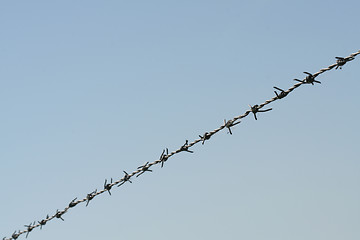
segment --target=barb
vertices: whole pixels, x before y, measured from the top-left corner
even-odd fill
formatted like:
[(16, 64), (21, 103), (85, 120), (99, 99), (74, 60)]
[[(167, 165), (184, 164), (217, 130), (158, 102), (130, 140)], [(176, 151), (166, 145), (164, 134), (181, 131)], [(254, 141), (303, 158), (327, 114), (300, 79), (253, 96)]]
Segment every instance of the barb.
[(73, 199), (70, 203), (69, 202), (68, 208), (72, 208), (76, 206), (79, 202), (76, 202), (76, 199), (78, 198)]
[(273, 88), (280, 91), (279, 95), (275, 90), (274, 92), (279, 100), (280, 99), (281, 99), (287, 96), (288, 93), (287, 93), (282, 89), (274, 86)]
[(199, 135), (199, 136), (202, 141), (202, 145), (204, 145), (204, 143), (207, 139), (208, 141), (212, 135), (211, 133), (205, 132), (203, 136)]
[(355, 58), (351, 56), (346, 58), (340, 57), (335, 57), (337, 60), (337, 64), (336, 69), (340, 68), (341, 70), (343, 65), (344, 66), (346, 63), (355, 59)]
[(15, 231), (10, 238), (3, 237), (3, 240), (16, 240), (21, 235), (26, 233), (26, 238), (32, 230), (39, 227), (41, 228), (49, 221), (53, 220), (54, 218), (58, 218), (64, 221), (62, 217), (68, 210), (73, 208), (80, 203), (86, 202), (86, 206), (88, 206), (89, 202), (97, 196), (106, 192), (107, 192), (111, 195), (110, 189), (117, 184), (119, 188), (121, 186), (126, 182), (132, 183), (130, 179), (134, 176), (138, 177), (147, 172), (153, 172), (148, 168), (161, 163), (161, 167), (163, 167), (164, 163), (172, 156), (181, 152), (186, 152), (193, 153), (193, 151), (189, 149), (200, 142), (203, 144), (207, 140), (213, 135), (225, 128), (227, 128), (229, 133), (232, 135), (231, 128), (240, 123), (240, 119), (247, 117), (252, 112), (256, 121), (257, 119), (256, 113), (265, 112), (272, 110), (272, 108), (263, 110), (261, 110), (263, 107), (277, 100), (285, 98), (290, 93), (297, 88), (304, 84), (322, 83), (314, 79), (321, 74), (334, 68), (336, 69), (341, 68), (348, 62), (354, 60), (356, 56), (360, 54), (360, 50), (344, 58), (342, 57), (336, 57), (336, 63), (324, 68), (313, 74), (307, 72), (303, 72), (308, 75), (303, 80), (293, 79), (299, 83), (295, 84), (286, 91), (277, 87), (273, 88), (281, 92), (279, 93), (275, 92), (276, 96), (259, 105), (250, 106), (250, 110), (248, 110), (243, 114), (235, 117), (227, 121), (225, 119), (223, 125), (216, 129), (210, 132), (206, 132), (203, 136), (199, 135), (199, 138), (190, 143), (187, 139), (185, 143), (178, 149), (170, 153), (169, 153), (167, 147), (162, 153), (159, 159), (152, 162), (151, 163), (147, 162), (143, 165), (137, 168), (136, 170), (129, 174), (123, 170), (125, 176), (113, 183), (112, 178), (109, 184), (105, 179), (104, 189), (100, 191), (96, 190), (90, 193), (82, 200), (73, 199), (64, 210), (57, 210), (55, 214), (51, 216), (47, 215), (46, 219), (40, 220), (35, 226), (35, 222), (25, 225), (26, 229), (22, 231)]
[(105, 179), (104, 188), (104, 190), (108, 191), (109, 195), (111, 195), (111, 192), (110, 191), (113, 186), (113, 180), (111, 177), (111, 182), (107, 184), (107, 179)]
[(237, 122), (235, 121), (237, 120), (232, 120), (234, 119), (228, 121), (227, 122), (225, 118), (224, 120), (224, 123), (226, 128), (228, 128), (228, 134), (229, 132), (232, 136), (231, 127), (232, 127), (240, 123), (241, 123), (241, 121)]
[(131, 179), (130, 181), (131, 176), (129, 176), (129, 175), (126, 171), (122, 171), (126, 174), (125, 175), (120, 181), (120, 184), (116, 187), (119, 187), (123, 185), (124, 183), (128, 181), (128, 182), (132, 183)]
[[(17, 239), (20, 235), (21, 234), (16, 234), (16, 230), (12, 235), (12, 239)], [(4, 237), (4, 239), (5, 239), (5, 238)]]
[(181, 147), (177, 152), (185, 151), (188, 152), (193, 153), (193, 151), (192, 151), (187, 148), (192, 147), (188, 145), (188, 140), (186, 140), (185, 144), (181, 146)]
[(49, 218), (49, 217), (47, 214), (46, 219), (44, 219), (40, 221), (37, 222), (40, 224), (40, 231), (45, 224), (46, 226), (47, 220), (45, 220)]
[(88, 206), (89, 202), (95, 197), (97, 193), (97, 188), (96, 190), (88, 194), (87, 195), (86, 200), (87, 198), (87, 202), (86, 206)]
[(169, 157), (168, 154), (169, 156), (168, 149), (167, 147), (166, 150), (166, 155), (165, 152), (165, 148), (163, 151), (160, 157), (161, 164), (161, 168), (163, 168), (164, 162), (165, 162), (167, 161)]
[(63, 222), (64, 220), (62, 217), (62, 215), (66, 213), (65, 209), (64, 211), (61, 211), (57, 210), (55, 216), (57, 218), (61, 219)]
[(135, 176), (138, 177), (144, 173), (148, 171), (151, 172), (153, 171), (149, 169), (151, 166), (149, 163), (150, 162), (147, 162), (143, 165), (138, 167), (138, 168), (140, 171), (141, 172), (137, 175)]
[(251, 109), (251, 111), (253, 114), (256, 121), (257, 119), (256, 113), (261, 112), (266, 112), (272, 110), (272, 108), (264, 110), (260, 110), (260, 107), (258, 105), (254, 105), (254, 106), (249, 105)]
[(29, 233), (35, 228), (35, 222), (32, 224), (31, 222), (29, 225), (25, 225), (23, 226), (27, 227), (27, 231), (26, 238), (27, 238)]
[(304, 80), (294, 79), (296, 81), (303, 83), (310, 84), (314, 85), (314, 82), (321, 84), (321, 82), (316, 80), (315, 79), (316, 76), (312, 75), (311, 73), (305, 72), (304, 73), (308, 75)]

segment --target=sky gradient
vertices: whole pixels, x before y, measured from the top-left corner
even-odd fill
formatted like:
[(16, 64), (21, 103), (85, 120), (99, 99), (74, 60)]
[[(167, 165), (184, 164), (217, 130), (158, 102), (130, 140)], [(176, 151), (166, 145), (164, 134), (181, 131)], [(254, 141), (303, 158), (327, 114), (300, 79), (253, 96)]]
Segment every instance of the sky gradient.
[[(131, 172), (144, 163), (158, 159), (163, 149), (177, 150), (187, 139), (191, 141), (206, 132), (219, 127), (224, 121), (247, 111), (249, 105), (259, 104), (274, 96), (273, 86), (287, 89), (294, 84), (293, 78), (303, 79), (303, 71), (313, 72), (336, 62), (335, 56), (346, 56), (359, 50), (360, 34), (358, 30), (360, 1), (354, 1), (171, 1), (19, 1), (0, 1), (0, 107), (1, 111), (0, 138), (1, 173), (0, 178), (0, 238), (7, 237), (31, 222), (38, 221), (64, 207), (75, 197), (82, 198), (95, 189), (101, 189), (105, 178), (121, 179), (123, 170)], [(152, 173), (146, 173), (129, 184), (114, 189), (111, 196), (103, 194), (86, 205), (78, 206), (64, 215), (64, 222), (58, 219), (49, 222), (42, 230), (34, 229), (29, 235), (28, 240), (99, 239), (151, 239), (164, 240), (197, 239), (298, 240), (339, 239), (356, 240), (360, 238), (360, 201), (359, 120), (360, 62), (359, 57), (342, 68), (325, 73), (317, 78), (322, 84), (301, 86), (283, 100), (271, 103), (272, 111), (258, 114), (258, 122), (250, 115), (232, 129), (233, 135), (220, 132), (203, 145), (195, 145), (193, 154), (183, 152), (170, 159), (163, 168), (155, 166)]]

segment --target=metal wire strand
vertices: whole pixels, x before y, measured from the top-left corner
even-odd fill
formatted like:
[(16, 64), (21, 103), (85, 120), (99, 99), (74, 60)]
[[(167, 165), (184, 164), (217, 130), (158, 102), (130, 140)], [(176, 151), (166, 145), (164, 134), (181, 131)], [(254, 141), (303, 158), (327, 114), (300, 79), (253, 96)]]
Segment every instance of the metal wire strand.
[(272, 110), (270, 107), (270, 109), (260, 110), (265, 106), (277, 100), (285, 98), (290, 93), (297, 88), (304, 84), (308, 84), (321, 83), (314, 79), (328, 70), (329, 71), (334, 68), (337, 69), (341, 69), (348, 62), (354, 60), (356, 56), (360, 54), (360, 50), (351, 54), (347, 57), (336, 57), (336, 63), (324, 68), (313, 74), (307, 72), (303, 72), (308, 75), (303, 80), (295, 79), (298, 82), (288, 89), (286, 90), (277, 87), (273, 87), (281, 93), (274, 92), (277, 95), (261, 104), (250, 106), (250, 110), (248, 110), (244, 113), (229, 120), (228, 121), (224, 120), (224, 124), (212, 131), (206, 132), (203, 136), (199, 135), (199, 138), (190, 143), (188, 140), (176, 150), (168, 153), (168, 149), (164, 150), (159, 159), (152, 162), (151, 163), (147, 162), (129, 174), (127, 172), (123, 171), (125, 175), (120, 179), (114, 182), (110, 181), (109, 184), (106, 179), (105, 181), (103, 190), (98, 191), (96, 190), (90, 193), (84, 198), (80, 200), (74, 199), (62, 210), (58, 210), (51, 216), (47, 215), (45, 219), (39, 220), (37, 225), (35, 221), (28, 225), (24, 225), (26, 229), (19, 231), (15, 231), (10, 238), (3, 237), (3, 240), (16, 240), (20, 236), (24, 234), (28, 236), (31, 231), (36, 228), (42, 228), (48, 222), (56, 218), (65, 221), (62, 217), (66, 212), (81, 203), (86, 202), (86, 206), (88, 206), (89, 202), (99, 195), (107, 192), (111, 195), (110, 189), (116, 185), (119, 187), (128, 182), (132, 183), (130, 179), (134, 176), (138, 177), (147, 172), (152, 172), (151, 167), (160, 163), (162, 168), (165, 162), (174, 155), (183, 152), (193, 153), (190, 148), (199, 143), (204, 144), (205, 141), (209, 141), (211, 136), (212, 136), (226, 127), (231, 135), (232, 133), (230, 128), (240, 123), (240, 119), (247, 117), (250, 113), (254, 114), (255, 119), (257, 119), (256, 113), (265, 112)]

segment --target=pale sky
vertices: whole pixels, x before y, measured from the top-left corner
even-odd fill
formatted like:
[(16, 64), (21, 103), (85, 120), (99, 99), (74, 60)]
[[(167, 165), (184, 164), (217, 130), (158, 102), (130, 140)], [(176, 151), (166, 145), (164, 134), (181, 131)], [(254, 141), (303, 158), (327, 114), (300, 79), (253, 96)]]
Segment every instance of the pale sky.
[[(25, 230), (24, 225), (40, 220), (67, 206), (74, 197), (83, 198), (95, 189), (102, 189), (105, 178), (121, 179), (124, 171), (131, 172), (144, 163), (158, 159), (163, 149), (177, 150), (182, 144), (222, 125), (223, 121), (244, 113), (252, 105), (259, 104), (274, 96), (273, 86), (287, 89), (294, 84), (293, 78), (304, 78), (304, 71), (313, 73), (335, 62), (337, 56), (344, 57), (359, 50), (360, 34), (358, 30), (360, 1), (193, 1), (46, 1), (2, 0), (0, 4), (0, 105), (1, 114), (0, 238), (9, 237), (16, 230)], [(156, 166), (129, 184), (112, 190), (112, 197), (105, 193), (91, 201), (87, 208), (83, 203), (63, 215), (65, 222), (55, 218), (40, 229), (34, 229), (28, 236), (29, 240), (97, 239), (216, 240), (220, 239), (273, 240), (339, 240), (358, 240), (360, 236), (360, 201), (359, 122), (360, 62), (359, 57), (339, 70), (333, 70), (318, 77), (320, 84), (302, 86), (287, 97), (270, 105), (272, 111), (259, 114), (256, 122), (251, 114), (232, 130), (233, 136), (223, 130), (203, 145), (199, 144), (192, 149), (194, 153), (181, 153), (168, 160), (163, 168)]]

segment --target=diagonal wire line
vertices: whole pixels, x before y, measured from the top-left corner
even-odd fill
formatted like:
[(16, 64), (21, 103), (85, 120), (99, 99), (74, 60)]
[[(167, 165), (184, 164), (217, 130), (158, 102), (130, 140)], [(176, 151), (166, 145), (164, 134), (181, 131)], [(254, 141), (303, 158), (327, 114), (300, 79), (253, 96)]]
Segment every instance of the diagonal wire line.
[(293, 79), (298, 82), (288, 89), (284, 90), (277, 87), (273, 87), (279, 92), (274, 91), (275, 96), (261, 104), (252, 106), (246, 112), (227, 121), (225, 119), (223, 125), (209, 132), (205, 133), (197, 139), (190, 143), (186, 140), (185, 144), (173, 151), (169, 153), (167, 149), (163, 151), (159, 159), (152, 162), (147, 162), (129, 174), (123, 170), (125, 176), (116, 181), (107, 182), (105, 179), (104, 188), (101, 190), (95, 190), (82, 199), (74, 199), (62, 210), (58, 210), (52, 215), (45, 218), (40, 221), (34, 221), (28, 225), (24, 225), (27, 229), (16, 231), (8, 238), (4, 237), (3, 240), (15, 240), (21, 235), (26, 234), (26, 238), (32, 230), (36, 228), (41, 228), (48, 222), (56, 218), (64, 221), (62, 216), (77, 205), (86, 202), (86, 206), (88, 206), (89, 202), (99, 195), (108, 192), (111, 196), (111, 189), (115, 186), (119, 187), (127, 182), (131, 182), (132, 177), (138, 177), (147, 172), (152, 172), (153, 171), (149, 168), (160, 163), (163, 168), (163, 164), (172, 156), (181, 152), (185, 152), (194, 153), (189, 149), (200, 142), (203, 144), (214, 135), (226, 127), (231, 135), (231, 128), (240, 123), (240, 119), (247, 117), (252, 112), (256, 121), (257, 119), (257, 113), (266, 112), (272, 110), (272, 108), (262, 110), (263, 107), (277, 100), (284, 98), (294, 90), (302, 85), (307, 84), (322, 83), (315, 79), (317, 76), (333, 69), (341, 69), (348, 62), (354, 60), (356, 56), (360, 54), (360, 50), (354, 53), (353, 53), (346, 57), (336, 57), (336, 63), (324, 68), (313, 74), (307, 72), (303, 72), (308, 75), (303, 80)]

